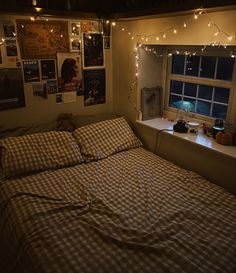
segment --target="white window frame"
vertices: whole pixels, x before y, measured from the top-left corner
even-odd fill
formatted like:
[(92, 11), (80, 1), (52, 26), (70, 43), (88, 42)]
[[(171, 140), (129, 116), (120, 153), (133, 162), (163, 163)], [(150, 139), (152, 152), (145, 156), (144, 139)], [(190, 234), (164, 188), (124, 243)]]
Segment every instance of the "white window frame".
[[(173, 107), (169, 106), (170, 90), (170, 86), (171, 80), (179, 81), (189, 83), (193, 83), (203, 85), (208, 85), (214, 87), (226, 88), (230, 90), (229, 101), (228, 99), (228, 104), (221, 104), (228, 105), (226, 118), (225, 122), (236, 125), (236, 118), (234, 114), (236, 111), (236, 61), (234, 65), (233, 72), (232, 81), (221, 80), (205, 78), (192, 76), (175, 74), (171, 74), (172, 64), (172, 54), (170, 57), (170, 52), (173, 52), (173, 50), (167, 47), (166, 56), (166, 64), (163, 68), (166, 70), (166, 74), (164, 86), (165, 94), (164, 109), (168, 112), (176, 113), (177, 109)], [(201, 56), (230, 57), (228, 50), (219, 49), (215, 49), (210, 52), (205, 52), (202, 54), (200, 46), (196, 47), (188, 46), (179, 46), (177, 49), (182, 52), (186, 51), (197, 52), (196, 55)], [(201, 121), (207, 121), (213, 123), (215, 119), (214, 117), (207, 116), (199, 114), (195, 112), (190, 112), (190, 117), (197, 119)], [(212, 101), (207, 100), (205, 101), (213, 103), (213, 95), (212, 97)], [(183, 91), (182, 94), (175, 94), (183, 97)], [(182, 56), (184, 54), (178, 53)], [(200, 65), (199, 67), (199, 74), (200, 72)], [(200, 99), (203, 101), (205, 99)], [(184, 85), (183, 88), (184, 91)], [(193, 98), (194, 97), (188, 97)]]

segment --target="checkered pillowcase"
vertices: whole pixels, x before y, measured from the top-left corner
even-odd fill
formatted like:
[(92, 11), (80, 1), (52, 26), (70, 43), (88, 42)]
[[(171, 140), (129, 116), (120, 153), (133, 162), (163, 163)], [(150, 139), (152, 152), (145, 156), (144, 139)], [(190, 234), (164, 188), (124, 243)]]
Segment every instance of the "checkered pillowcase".
[(77, 140), (81, 150), (82, 154), (87, 162), (104, 158), (121, 151), (130, 149), (142, 146), (141, 142), (135, 135), (125, 119), (123, 117), (104, 121), (76, 129), (73, 133), (74, 136)]
[(2, 151), (1, 161), (3, 173), (6, 178), (27, 174), (32, 172), (69, 166), (84, 162), (79, 148), (71, 133), (67, 132), (51, 131), (52, 132), (34, 134), (17, 137), (11, 137), (0, 140), (0, 147)]

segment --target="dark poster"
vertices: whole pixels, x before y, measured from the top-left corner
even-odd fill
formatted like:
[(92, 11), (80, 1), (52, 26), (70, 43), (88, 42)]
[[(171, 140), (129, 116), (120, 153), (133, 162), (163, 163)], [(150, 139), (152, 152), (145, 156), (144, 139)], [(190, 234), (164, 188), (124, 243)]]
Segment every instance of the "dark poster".
[(41, 70), (42, 80), (53, 79), (57, 78), (56, 77), (55, 65), (55, 61), (53, 60), (41, 60)]
[(103, 44), (103, 36), (100, 34), (85, 34), (83, 35), (84, 47), (84, 67), (91, 67), (104, 66)]
[(98, 69), (96, 70), (85, 70), (84, 73), (84, 90), (84, 105), (87, 106), (92, 105), (105, 103), (106, 99), (105, 80), (105, 69)]
[(25, 82), (32, 82), (39, 81), (40, 79), (39, 70), (39, 66), (38, 61), (34, 60), (36, 61), (31, 60), (33, 61), (23, 61), (24, 77)]
[(25, 105), (24, 88), (21, 68), (11, 68), (7, 69), (0, 69), (0, 110), (4, 110), (14, 108), (20, 107), (24, 107)]

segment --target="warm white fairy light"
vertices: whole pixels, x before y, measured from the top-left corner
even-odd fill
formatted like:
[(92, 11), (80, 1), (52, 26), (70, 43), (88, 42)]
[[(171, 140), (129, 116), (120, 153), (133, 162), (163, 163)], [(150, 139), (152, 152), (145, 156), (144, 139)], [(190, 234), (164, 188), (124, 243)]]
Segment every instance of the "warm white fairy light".
[(111, 24), (113, 27), (117, 25), (115, 24), (117, 23), (113, 22)]
[(125, 28), (120, 29), (123, 31), (125, 31)]
[(54, 31), (54, 29), (51, 29), (50, 32), (53, 33)]
[(186, 28), (187, 26), (187, 25), (184, 21), (183, 27)]
[(35, 21), (37, 19), (35, 17), (31, 16), (30, 19), (31, 21)]
[(156, 40), (159, 41), (161, 39), (157, 36), (156, 35)]
[(219, 34), (219, 32), (215, 32), (214, 35), (214, 36), (218, 36)]
[(3, 39), (2, 37), (1, 39), (4, 44), (5, 40), (4, 37)]
[(174, 34), (177, 34), (177, 30), (175, 28), (173, 31)]
[(132, 36), (131, 39), (134, 40), (134, 36)]
[(163, 36), (164, 40), (166, 38), (166, 34), (164, 32)]
[(208, 27), (211, 27), (211, 22), (208, 22)]
[(194, 14), (194, 19), (197, 20), (198, 19), (198, 15), (196, 14)]
[(111, 22), (108, 20), (106, 20), (106, 24), (109, 24)]
[(230, 42), (232, 40), (232, 36), (230, 36), (227, 38)]

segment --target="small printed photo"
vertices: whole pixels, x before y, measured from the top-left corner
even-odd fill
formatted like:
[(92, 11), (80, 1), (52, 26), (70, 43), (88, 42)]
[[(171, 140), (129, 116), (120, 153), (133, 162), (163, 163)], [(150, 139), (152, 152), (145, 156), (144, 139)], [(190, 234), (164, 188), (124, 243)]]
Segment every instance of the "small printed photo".
[(4, 36), (7, 38), (11, 38), (16, 36), (15, 27), (13, 23), (14, 22), (4, 22), (3, 24)]
[(58, 93), (57, 95), (56, 93), (56, 103), (59, 104), (63, 102), (63, 94), (62, 93)]
[(48, 80), (47, 83), (47, 93), (50, 94), (54, 94), (58, 92), (57, 81), (58, 80)]
[(31, 82), (40, 81), (39, 66), (39, 64), (37, 60), (30, 60), (28, 61), (23, 61), (24, 79), (25, 82)]
[(71, 39), (71, 50), (74, 51), (80, 51), (81, 49), (81, 40), (79, 39)]
[(33, 95), (37, 97), (44, 98), (42, 99), (47, 99), (47, 94), (46, 85), (45, 83), (42, 83), (38, 84), (33, 84)]
[(57, 78), (56, 77), (56, 73), (55, 60), (41, 60), (41, 70), (42, 80), (53, 79)]
[(18, 56), (16, 41), (17, 40), (7, 40), (5, 41), (6, 47), (7, 56)]
[(83, 21), (85, 22), (81, 22), (81, 32), (84, 33), (94, 33), (98, 32), (96, 33), (100, 32), (99, 29), (99, 25), (98, 21)]
[(76, 23), (71, 23), (71, 34), (72, 36), (76, 36), (80, 35), (81, 31), (81, 27), (80, 22)]

